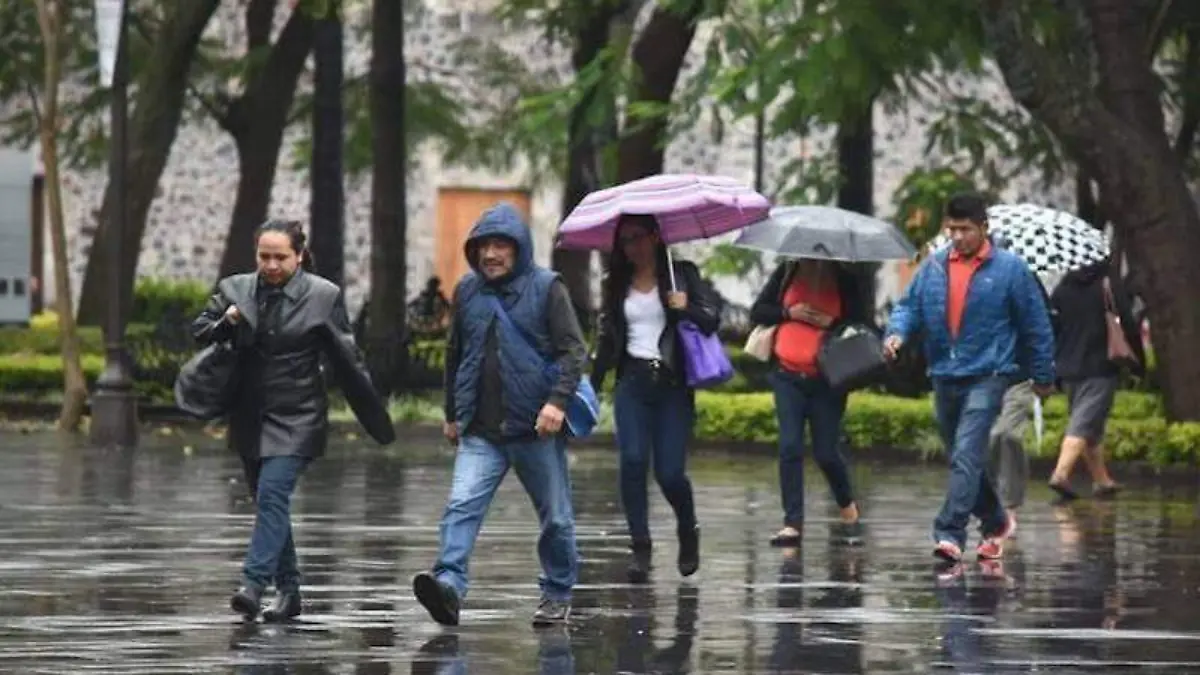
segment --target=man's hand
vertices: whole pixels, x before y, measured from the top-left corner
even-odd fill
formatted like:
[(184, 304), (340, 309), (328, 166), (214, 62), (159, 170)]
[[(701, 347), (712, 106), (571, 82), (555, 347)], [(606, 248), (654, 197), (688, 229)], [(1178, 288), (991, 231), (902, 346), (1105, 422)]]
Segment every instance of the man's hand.
[(668, 307), (671, 309), (681, 311), (687, 309), (688, 298), (685, 292), (672, 291), (667, 294)]
[(897, 335), (891, 335), (886, 338), (883, 344), (883, 350), (885, 357), (889, 360), (895, 360), (898, 356), (899, 351), (903, 345), (903, 341), (901, 337)]
[(540, 436), (551, 436), (557, 434), (562, 428), (565, 417), (564, 411), (560, 408), (552, 404), (548, 403), (544, 405), (539, 414), (535, 425), (535, 429)]
[(1037, 384), (1035, 383), (1032, 388), (1034, 393), (1040, 398), (1043, 399), (1047, 398), (1055, 392), (1055, 388), (1053, 384)]
[(224, 316), (230, 324), (236, 324), (240, 321), (241, 317), (240, 311), (236, 305), (231, 305), (225, 310)]
[(443, 436), (452, 444), (457, 444), (459, 436), (457, 423), (446, 421), (443, 426)]

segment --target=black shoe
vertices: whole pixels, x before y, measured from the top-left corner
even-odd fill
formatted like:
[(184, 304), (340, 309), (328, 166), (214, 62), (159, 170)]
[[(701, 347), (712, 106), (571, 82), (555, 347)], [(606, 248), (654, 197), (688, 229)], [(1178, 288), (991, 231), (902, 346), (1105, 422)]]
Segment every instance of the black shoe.
[(300, 592), (296, 590), (278, 591), (271, 607), (265, 610), (262, 615), (265, 622), (284, 622), (299, 616), (302, 611), (302, 602)]
[(568, 623), (571, 607), (570, 602), (555, 601), (547, 597), (543, 596), (536, 611), (534, 613), (532, 622), (535, 627), (546, 627)]
[(627, 577), (630, 583), (641, 584), (648, 582), (651, 569), (652, 545), (651, 540), (634, 540), (631, 546), (631, 558), (627, 570)]
[(678, 534), (679, 546), (679, 552), (677, 562), (677, 566), (680, 574), (685, 577), (691, 576), (698, 571), (700, 564), (699, 539), (699, 526), (679, 530)]
[(431, 573), (424, 572), (414, 576), (412, 584), (415, 597), (437, 623), (448, 626), (457, 626), (459, 622), (460, 604), (458, 596), (455, 590), (449, 586), (437, 580)]
[(253, 620), (257, 618), (261, 609), (261, 590), (248, 586), (243, 586), (236, 591), (233, 595), (230, 602), (230, 606), (232, 610), (244, 616), (246, 619)]
[[(771, 547), (786, 548), (795, 548), (800, 546), (802, 541), (802, 525), (789, 525), (769, 539)], [(796, 534), (784, 533), (788, 528), (794, 530)]]

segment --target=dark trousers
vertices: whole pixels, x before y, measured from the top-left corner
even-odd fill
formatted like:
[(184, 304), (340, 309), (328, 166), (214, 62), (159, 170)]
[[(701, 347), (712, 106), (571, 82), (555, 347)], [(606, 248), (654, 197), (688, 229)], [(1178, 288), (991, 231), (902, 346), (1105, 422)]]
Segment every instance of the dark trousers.
[(695, 416), (694, 392), (665, 373), (654, 370), (638, 362), (632, 362), (625, 367), (616, 387), (614, 410), (617, 441), (620, 453), (620, 493), (631, 537), (635, 540), (650, 539), (647, 472), (652, 463), (656, 481), (675, 513), (678, 529), (685, 531), (696, 527), (696, 518), (692, 486), (686, 474), (687, 447), (692, 435)]
[(243, 458), (244, 472), (257, 508), (254, 527), (244, 561), (243, 575), (245, 585), (261, 590), (273, 583), (279, 592), (297, 591), (301, 582), (290, 519), (290, 500), (300, 476), (311, 459), (295, 456), (280, 456), (257, 459)]
[(783, 370), (776, 370), (769, 377), (774, 393), (779, 429), (779, 477), (785, 525), (798, 528), (802, 525), (804, 517), (804, 463), (806, 426), (811, 428), (812, 448), (815, 461), (825, 476), (837, 505), (842, 508), (850, 506), (854, 501), (847, 462), (839, 451), (842, 423), (846, 406), (846, 396), (830, 387), (823, 379), (806, 377)]

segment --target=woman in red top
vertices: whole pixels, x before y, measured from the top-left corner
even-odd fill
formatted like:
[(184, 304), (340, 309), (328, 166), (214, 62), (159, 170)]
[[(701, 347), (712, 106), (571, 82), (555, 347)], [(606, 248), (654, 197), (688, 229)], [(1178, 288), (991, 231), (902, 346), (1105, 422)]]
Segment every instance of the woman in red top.
[(769, 375), (775, 396), (780, 440), (780, 482), (785, 526), (770, 540), (774, 546), (796, 546), (801, 542), (803, 519), (803, 470), (806, 426), (811, 426), (813, 453), (829, 484), (841, 512), (840, 535), (849, 541), (861, 538), (858, 509), (853, 497), (847, 465), (838, 448), (847, 395), (830, 387), (819, 372), (816, 359), (828, 328), (839, 321), (865, 321), (865, 308), (854, 275), (835, 263), (815, 260), (786, 261), (776, 269), (751, 309), (751, 320), (758, 325), (777, 326), (773, 356), (777, 368)]

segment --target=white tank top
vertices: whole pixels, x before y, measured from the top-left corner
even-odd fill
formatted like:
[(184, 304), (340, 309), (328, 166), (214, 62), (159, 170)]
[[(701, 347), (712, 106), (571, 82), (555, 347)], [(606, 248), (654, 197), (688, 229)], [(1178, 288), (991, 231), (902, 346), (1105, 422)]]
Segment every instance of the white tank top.
[(655, 360), (662, 358), (659, 342), (667, 322), (665, 309), (660, 298), (657, 287), (647, 292), (640, 292), (631, 288), (624, 302), (624, 310), (627, 327), (627, 342), (626, 351), (629, 356), (640, 359)]

